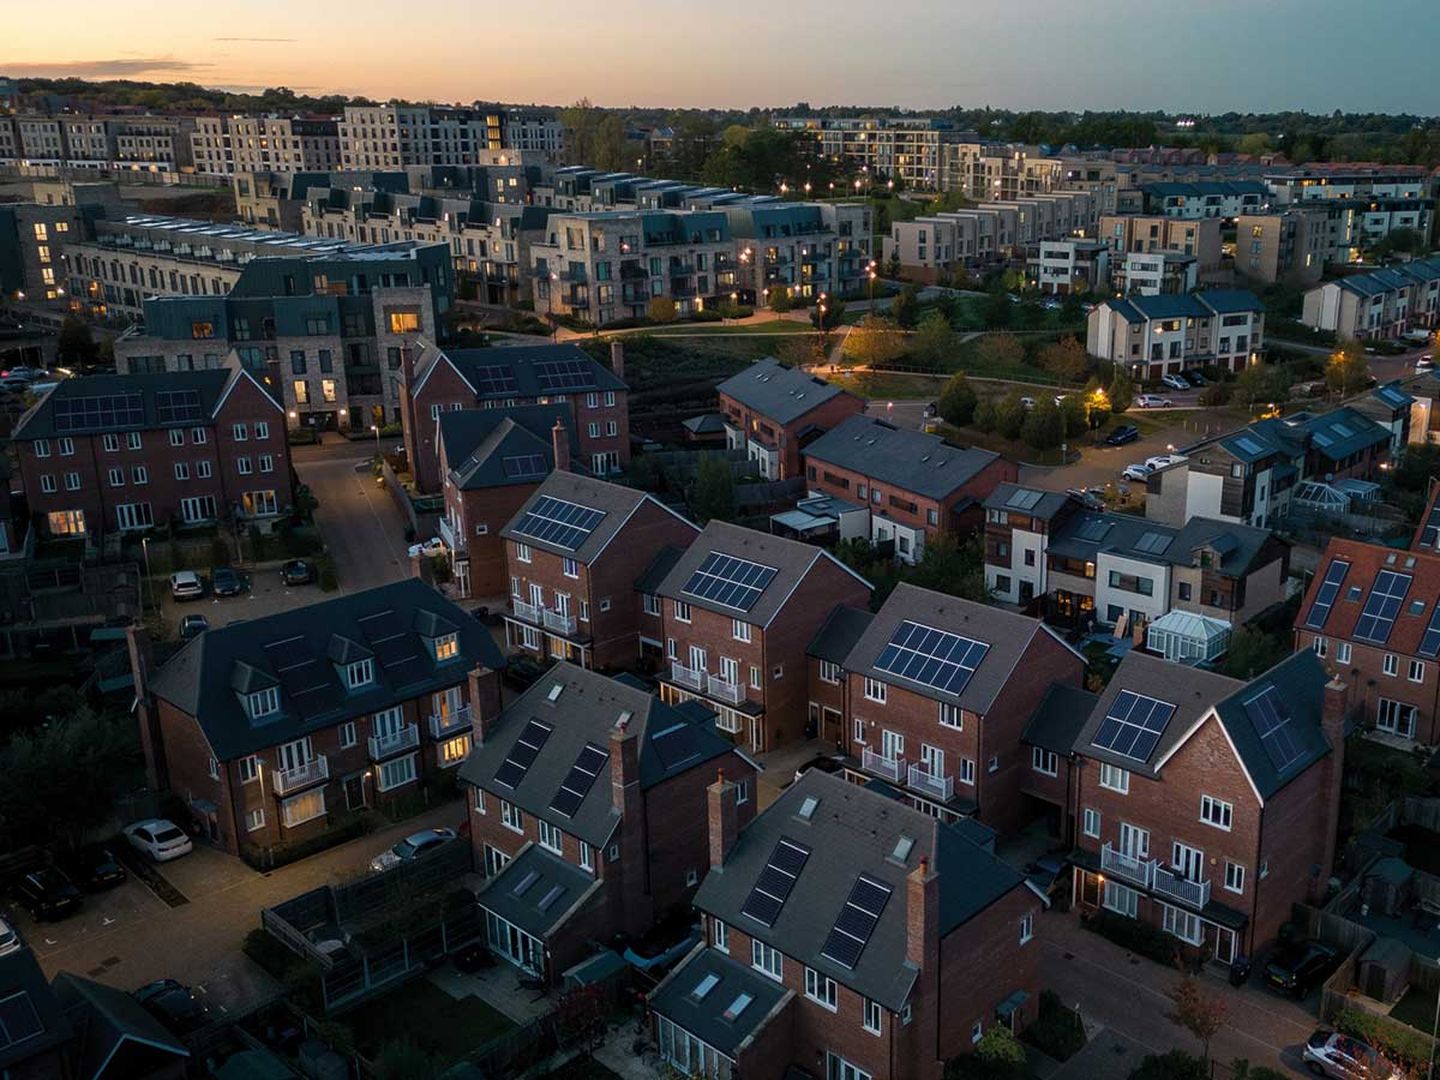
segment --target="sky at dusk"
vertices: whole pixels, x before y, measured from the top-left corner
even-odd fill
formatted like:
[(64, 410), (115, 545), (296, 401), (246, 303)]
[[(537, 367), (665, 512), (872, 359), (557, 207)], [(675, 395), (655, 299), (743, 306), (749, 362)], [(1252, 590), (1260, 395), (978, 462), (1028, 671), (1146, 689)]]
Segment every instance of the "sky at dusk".
[(782, 4), (744, 4), (725, 11), (695, 0), (532, 0), (523, 4), (480, 4), (470, 0), (353, 0), (339, 5), (256, 0), (211, 4), (74, 0), (58, 9), (30, 0), (13, 0), (0, 35), (0, 75), (181, 80), (245, 90), (280, 85), (305, 93), (334, 92), (450, 102), (488, 100), (559, 105), (585, 97), (606, 106), (784, 107), (796, 102), (932, 108), (956, 105), (1027, 109), (1158, 109), (1201, 112), (1292, 110), (1440, 113), (1440, 27), (1435, 0), (1108, 0), (890, 0), (790, 0)]

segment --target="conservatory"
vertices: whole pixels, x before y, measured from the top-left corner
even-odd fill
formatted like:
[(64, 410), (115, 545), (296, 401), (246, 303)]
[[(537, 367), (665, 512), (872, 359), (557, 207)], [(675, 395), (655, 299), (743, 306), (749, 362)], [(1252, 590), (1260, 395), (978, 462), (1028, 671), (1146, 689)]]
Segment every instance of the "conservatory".
[(1146, 645), (1150, 651), (1160, 654), (1169, 661), (1187, 664), (1196, 664), (1214, 660), (1228, 651), (1231, 635), (1231, 625), (1225, 621), (1186, 611), (1173, 610), (1148, 625)]

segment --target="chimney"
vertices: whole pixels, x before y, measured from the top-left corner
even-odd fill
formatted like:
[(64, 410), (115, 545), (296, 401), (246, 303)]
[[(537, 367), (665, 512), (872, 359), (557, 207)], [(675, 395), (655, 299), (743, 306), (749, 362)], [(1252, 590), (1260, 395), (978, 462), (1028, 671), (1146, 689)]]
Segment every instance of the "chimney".
[(153, 659), (153, 646), (148, 632), (140, 624), (133, 624), (126, 629), (127, 650), (134, 683), (136, 720), (144, 757), (148, 786), (153, 790), (161, 790), (165, 785), (167, 772), (163, 758), (162, 736), (158, 724), (158, 718), (150, 702), (148, 682)]
[(1321, 719), (1322, 730), (1333, 751), (1327, 760), (1325, 823), (1324, 828), (1324, 852), (1320, 865), (1316, 888), (1317, 896), (1322, 898), (1327, 894), (1329, 878), (1333, 874), (1345, 752), (1345, 722), (1350, 709), (1348, 687), (1337, 674), (1324, 686)]
[[(638, 807), (640, 798), (638, 755), (639, 749), (639, 739), (637, 734), (630, 729), (631, 714), (625, 711), (610, 730), (609, 741), (612, 787), (612, 802), (616, 810), (625, 815), (627, 809)], [(630, 825), (639, 825), (632, 821)]]
[(738, 835), (738, 788), (735, 783), (726, 781), (723, 769), (718, 771), (716, 782), (707, 788), (710, 865), (711, 870), (720, 870), (734, 845)]
[(625, 374), (624, 345), (621, 340), (612, 340), (611, 347), (611, 365), (615, 376), (623, 381)]
[(571, 466), (569, 434), (562, 419), (557, 418), (555, 425), (552, 430), (552, 441), (555, 469), (561, 471), (569, 471)]
[(906, 913), (906, 958), (921, 970), (933, 976), (938, 974), (938, 925), (939, 891), (938, 873), (931, 871), (929, 857), (922, 857), (917, 868), (907, 876)]
[(490, 729), (501, 711), (499, 679), (499, 673), (478, 664), (469, 671), (467, 675), (472, 736), (476, 748), (483, 745)]

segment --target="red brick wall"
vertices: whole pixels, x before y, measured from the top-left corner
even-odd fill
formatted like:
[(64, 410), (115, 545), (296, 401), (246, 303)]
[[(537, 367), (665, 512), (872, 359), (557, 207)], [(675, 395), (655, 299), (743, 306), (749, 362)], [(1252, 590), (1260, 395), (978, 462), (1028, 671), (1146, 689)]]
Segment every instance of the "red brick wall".
[[(609, 451), (617, 452), (622, 468), (630, 462), (630, 448), (628, 407), (628, 392), (617, 389), (613, 405), (605, 405), (605, 392), (596, 392), (597, 403), (593, 408), (589, 404), (590, 394), (583, 392), (571, 395), (576, 423), (581, 461), (588, 469), (591, 465), (591, 454)], [(609, 421), (617, 424), (617, 432), (614, 436), (607, 434)], [(596, 424), (598, 434), (591, 436), (590, 423)]]
[[(600, 668), (632, 667), (639, 655), (639, 606), (634, 584), (664, 546), (688, 547), (699, 531), (695, 526), (647, 498), (590, 567), (591, 631), (595, 644), (595, 665)], [(649, 616), (653, 636), (658, 636), (658, 620)], [(601, 611), (602, 602), (609, 599), (610, 611)]]
[[(1414, 705), (1417, 711), (1415, 739), (1430, 746), (1440, 741), (1440, 665), (1433, 659), (1414, 658), (1423, 661), (1423, 674), (1420, 683), (1409, 680), (1410, 655), (1397, 652), (1395, 676), (1384, 673), (1386, 649), (1352, 641), (1350, 662), (1342, 665), (1336, 660), (1337, 646), (1342, 639), (1319, 634), (1296, 627), (1296, 650), (1313, 649), (1316, 637), (1326, 637), (1326, 666), (1358, 688), (1363, 696), (1362, 720), (1372, 725), (1376, 722), (1380, 698)], [(1301, 610), (1307, 613), (1317, 587), (1313, 586)]]
[[(446, 479), (444, 485), (447, 513), (453, 506), (456, 510), (468, 555), (470, 580), (470, 596), (476, 598), (506, 597), (509, 591), (505, 543), (499, 533), (535, 491), (539, 483), (491, 487), (475, 490), (460, 490)], [(486, 535), (478, 535), (476, 529), (483, 524), (486, 528)]]
[[(1333, 868), (1323, 865), (1327, 850), (1324, 824), (1331, 820), (1326, 808), (1332, 793), (1328, 777), (1333, 758), (1328, 755), (1276, 793), (1266, 803), (1260, 839), (1260, 858), (1268, 864), (1268, 874), (1262, 881), (1257, 868), (1247, 873), (1246, 890), (1253, 897), (1252, 924), (1247, 951), (1251, 955), (1275, 938), (1281, 925), (1290, 920), (1292, 903), (1319, 903)], [(1221, 890), (1218, 896), (1233, 906), (1233, 894)]]
[[(848, 417), (864, 411), (865, 403), (853, 395), (842, 393), (828, 400), (787, 425), (782, 425), (722, 393), (719, 397), (719, 409), (750, 437), (754, 436), (761, 442), (778, 444), (781, 474), (773, 479), (786, 479), (803, 475), (799, 431), (813, 425), (824, 431), (832, 429)], [(752, 429), (752, 423), (766, 424), (777, 433), (773, 441), (759, 431)]]
[(1015, 1018), (1017, 1032), (1035, 1018), (1038, 1007), (1041, 944), (1037, 938), (1020, 945), (1020, 922), (1027, 913), (1038, 923), (1043, 903), (1026, 885), (1019, 886), (941, 940), (939, 1059), (944, 1060), (972, 1050), (971, 1031), (974, 1022), (982, 1021), (986, 1030), (996, 1024), (995, 1008), (1016, 990), (1025, 990), (1031, 995)]
[(458, 404), (462, 408), (475, 407), (474, 393), (448, 361), (437, 361), (417, 394), (413, 395), (409, 408), (402, 408), (404, 443), (416, 488), (424, 494), (439, 491), (441, 482), (438, 445), (438, 421), (431, 416), (432, 406), (439, 405), (443, 412)]
[(242, 827), (235, 819), (224, 785), (209, 775), (209, 763), (212, 751), (199, 726), (192, 718), (167, 701), (157, 699), (156, 712), (169, 790), (187, 802), (195, 798), (208, 799), (219, 807), (217, 840), (230, 854), (238, 853), (238, 835)]
[(847, 690), (847, 678), (842, 668), (839, 683), (828, 682), (820, 678), (821, 661), (810, 655), (807, 659), (807, 678), (808, 696), (811, 707), (819, 710), (816, 732), (819, 737), (843, 750), (849, 741), (849, 696)]

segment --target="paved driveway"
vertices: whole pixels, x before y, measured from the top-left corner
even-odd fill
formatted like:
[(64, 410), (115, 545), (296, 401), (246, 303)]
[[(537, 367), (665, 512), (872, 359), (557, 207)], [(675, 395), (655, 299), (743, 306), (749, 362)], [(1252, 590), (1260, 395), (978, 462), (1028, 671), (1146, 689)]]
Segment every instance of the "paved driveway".
[(405, 521), (388, 492), (377, 484), (367, 463), (374, 454), (374, 444), (367, 441), (352, 442), (332, 434), (324, 444), (292, 448), (292, 458), (301, 481), (309, 486), (318, 502), (315, 521), (336, 561), (338, 581), (343, 592), (359, 591), (398, 581), (409, 575), (409, 564), (404, 536)]

